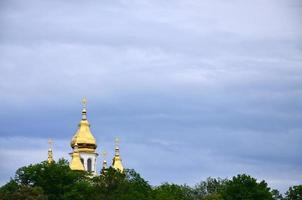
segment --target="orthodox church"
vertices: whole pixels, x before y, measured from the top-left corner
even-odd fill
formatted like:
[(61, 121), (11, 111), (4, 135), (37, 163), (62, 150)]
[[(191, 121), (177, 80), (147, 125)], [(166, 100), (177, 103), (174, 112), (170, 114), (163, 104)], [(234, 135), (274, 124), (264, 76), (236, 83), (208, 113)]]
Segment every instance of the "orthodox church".
[[(97, 148), (97, 142), (90, 129), (90, 124), (87, 119), (87, 113), (86, 106), (87, 102), (85, 98), (82, 100), (83, 105), (82, 114), (82, 118), (79, 124), (76, 132), (72, 138), (70, 145), (72, 149), (70, 165), (69, 165), (72, 170), (85, 171), (91, 172), (92, 174), (97, 175), (97, 155), (98, 157)], [(117, 137), (115, 140), (115, 154), (112, 161), (112, 167), (117, 170), (118, 170), (122, 173), (124, 169), (122, 164), (122, 160), (120, 156), (119, 147), (119, 140)], [(50, 146), (48, 150), (48, 163), (53, 162), (53, 154), (51, 145), (53, 141), (49, 141)], [(104, 158), (102, 168), (103, 170), (107, 168), (107, 162), (105, 158), (106, 153), (105, 150), (102, 154)]]

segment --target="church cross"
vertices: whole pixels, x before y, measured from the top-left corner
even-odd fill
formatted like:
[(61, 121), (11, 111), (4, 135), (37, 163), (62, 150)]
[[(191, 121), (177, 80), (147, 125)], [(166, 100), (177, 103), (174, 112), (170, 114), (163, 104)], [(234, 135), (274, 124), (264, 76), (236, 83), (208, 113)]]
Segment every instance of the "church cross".
[(49, 147), (51, 150), (53, 143), (53, 141), (50, 137), (48, 141)]
[(83, 108), (86, 108), (87, 103), (87, 99), (84, 97), (82, 100)]
[(107, 153), (108, 152), (104, 151), (103, 150), (102, 155), (104, 158), (105, 159), (107, 155)]
[(117, 136), (115, 139), (115, 145), (118, 146), (120, 142), (120, 140)]

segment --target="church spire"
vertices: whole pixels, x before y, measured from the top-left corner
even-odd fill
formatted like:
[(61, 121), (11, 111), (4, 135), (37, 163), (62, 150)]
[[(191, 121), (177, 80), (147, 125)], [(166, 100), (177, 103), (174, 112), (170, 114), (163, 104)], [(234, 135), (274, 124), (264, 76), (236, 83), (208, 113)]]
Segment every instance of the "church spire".
[(82, 120), (87, 120), (87, 110), (86, 112), (87, 99), (84, 97), (82, 100), (82, 106), (83, 104), (82, 113)]
[(106, 173), (106, 172), (108, 168), (106, 159), (107, 153), (105, 150), (102, 152), (103, 160), (103, 164), (101, 172), (102, 174)]
[(84, 167), (80, 159), (80, 156), (77, 143), (75, 143), (74, 149), (72, 155), (72, 159), (70, 163), (70, 167), (72, 171), (73, 170), (84, 171)]
[(54, 160), (53, 159), (53, 155), (52, 146), (53, 142), (50, 138), (48, 141), (49, 146), (48, 153), (48, 159), (47, 160), (49, 164), (53, 162)]
[[(87, 112), (86, 110), (87, 102), (86, 98), (83, 98), (82, 101), (82, 115), (78, 128), (71, 141), (71, 146), (74, 150), (72, 154), (71, 152), (72, 160), (70, 166), (71, 169), (78, 170), (84, 170), (96, 174), (96, 159), (98, 155), (96, 152), (97, 144), (96, 145), (96, 140), (92, 133), (91, 134), (90, 125), (87, 118)], [(75, 164), (72, 163), (74, 162)]]
[(107, 168), (107, 161), (106, 160), (107, 152), (105, 151), (102, 152), (103, 160), (103, 168)]
[(114, 169), (119, 170), (117, 171), (123, 172), (124, 169), (122, 164), (122, 160), (120, 156), (119, 147), (119, 142), (120, 142), (119, 138), (115, 138), (115, 156), (114, 156), (112, 165)]
[(82, 106), (83, 104), (82, 111), (82, 118), (78, 126), (78, 130), (77, 131), (73, 137), (71, 141), (71, 146), (73, 149), (76, 142), (77, 144), (80, 152), (95, 152), (96, 146), (97, 148), (96, 140), (90, 130), (90, 125), (87, 119), (87, 112), (86, 108), (87, 104), (87, 100), (88, 99), (84, 98), (82, 100)]

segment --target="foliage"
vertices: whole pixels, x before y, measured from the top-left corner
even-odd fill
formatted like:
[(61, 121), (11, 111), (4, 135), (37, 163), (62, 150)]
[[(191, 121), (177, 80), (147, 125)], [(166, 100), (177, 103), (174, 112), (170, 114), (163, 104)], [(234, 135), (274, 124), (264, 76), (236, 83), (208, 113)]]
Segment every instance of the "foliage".
[(45, 195), (44, 194), (43, 189), (39, 187), (32, 187), (25, 185), (19, 185), (13, 180), (12, 180), (0, 189), (0, 199), (5, 200), (13, 200), (11, 199), (18, 200), (47, 200), (47, 196)]
[(192, 187), (170, 183), (164, 183), (158, 186), (153, 187), (136, 172), (133, 170), (127, 169), (122, 173), (112, 168), (109, 168), (98, 176), (94, 176), (86, 172), (79, 172), (70, 170), (68, 162), (62, 159), (57, 162), (50, 163), (44, 162), (33, 165), (22, 167), (16, 171), (15, 178), (0, 188), (0, 200), (62, 200), (135, 200), (302, 200), (302, 185), (290, 187), (283, 198), (278, 190), (270, 190), (265, 181), (257, 182), (257, 180), (245, 174), (238, 175), (230, 180), (222, 179), (209, 178)]
[(212, 194), (205, 196), (207, 197), (202, 198), (202, 200), (223, 200), (223, 198), (221, 194), (220, 194), (214, 193), (216, 194)]
[(98, 176), (93, 178), (94, 198), (99, 199), (113, 200), (117, 199), (122, 200), (134, 199), (145, 200), (151, 199), (152, 189), (150, 185), (145, 180), (140, 177), (140, 175), (133, 170), (128, 169), (121, 173), (110, 167), (102, 176)]
[(302, 200), (302, 185), (298, 185), (296, 186), (290, 187), (288, 191), (285, 194), (285, 199), (288, 200)]
[(79, 172), (70, 170), (67, 160), (60, 159), (57, 163), (53, 163), (49, 164), (47, 162), (43, 162), (38, 164), (32, 165), (18, 169), (15, 176), (15, 181), (20, 185), (24, 185), (28, 187), (38, 187), (42, 188), (44, 192), (48, 197), (49, 200), (72, 199), (80, 200), (85, 198), (90, 195), (89, 174), (85, 172)]
[(272, 196), (274, 200), (283, 200), (284, 199), (282, 195), (281, 193), (280, 195), (280, 192), (278, 190), (274, 189), (271, 191)]
[(270, 192), (270, 188), (267, 187), (267, 183), (264, 181), (259, 182), (261, 183), (257, 183), (256, 179), (244, 174), (231, 178), (233, 179), (228, 181), (227, 181), (225, 185), (224, 190), (222, 194), (223, 199), (228, 200), (258, 200), (273, 200), (272, 194)]
[(193, 196), (189, 195), (192, 193), (190, 188), (188, 186), (184, 185), (178, 186), (180, 185), (165, 183), (155, 188), (154, 189), (154, 199), (159, 200), (191, 200)]
[(207, 199), (204, 197), (211, 196), (213, 197), (208, 197), (209, 199), (212, 198), (218, 198), (216, 194), (220, 194), (223, 189), (226, 182), (226, 179), (221, 179), (219, 178), (217, 179), (209, 177), (206, 181), (202, 181), (194, 187), (194, 194), (196, 199)]

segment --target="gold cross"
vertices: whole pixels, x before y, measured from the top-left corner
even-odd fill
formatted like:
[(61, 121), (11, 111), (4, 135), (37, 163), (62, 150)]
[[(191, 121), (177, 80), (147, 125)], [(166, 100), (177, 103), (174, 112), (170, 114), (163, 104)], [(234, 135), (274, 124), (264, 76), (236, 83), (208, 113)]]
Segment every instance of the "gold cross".
[(120, 140), (117, 136), (115, 139), (115, 145), (118, 146), (120, 141)]
[(84, 97), (82, 100), (83, 108), (86, 108), (87, 103), (87, 99)]
[(48, 140), (49, 147), (52, 148), (53, 141), (50, 137)]
[(102, 155), (105, 159), (107, 155), (107, 154), (108, 153), (104, 150), (102, 153)]

